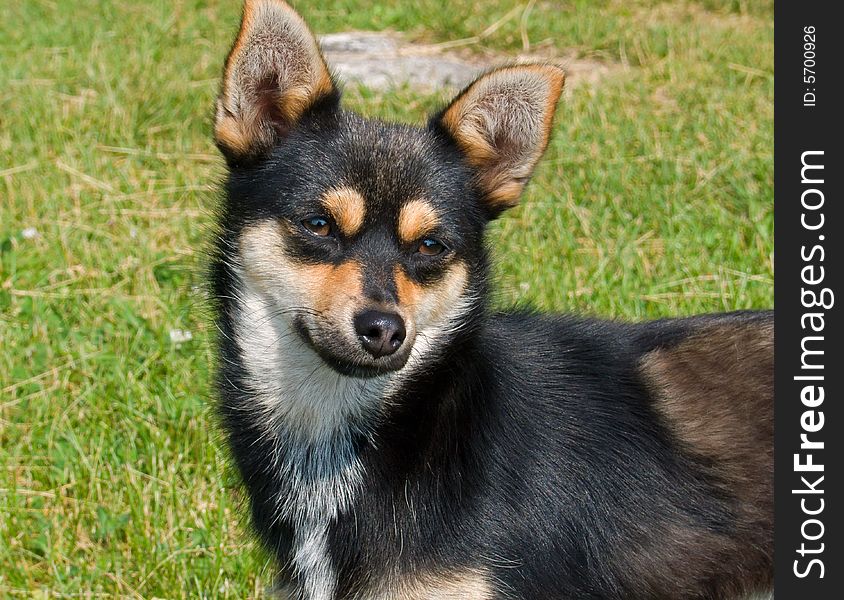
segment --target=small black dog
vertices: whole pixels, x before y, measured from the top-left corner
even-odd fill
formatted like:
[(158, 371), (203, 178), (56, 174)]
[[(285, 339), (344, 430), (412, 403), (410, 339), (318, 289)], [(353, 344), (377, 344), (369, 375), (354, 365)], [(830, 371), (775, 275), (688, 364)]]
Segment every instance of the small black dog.
[(341, 109), (339, 92), (303, 19), (280, 0), (247, 0), (239, 35), (227, 60), (215, 118), (215, 138), (230, 167), (213, 270), (220, 334), (219, 406), (232, 453), (248, 490), (255, 528), (280, 563), (282, 586), (292, 598), (307, 600), (354, 599), (737, 599), (772, 591), (772, 426), (773, 333), (771, 313), (739, 313), (630, 324), (526, 313), (494, 313), (488, 306), (488, 259), (484, 245), (484, 226), (517, 201), (546, 144), (565, 76), (558, 67), (542, 64), (499, 68), (479, 78), (422, 128), (366, 120)]

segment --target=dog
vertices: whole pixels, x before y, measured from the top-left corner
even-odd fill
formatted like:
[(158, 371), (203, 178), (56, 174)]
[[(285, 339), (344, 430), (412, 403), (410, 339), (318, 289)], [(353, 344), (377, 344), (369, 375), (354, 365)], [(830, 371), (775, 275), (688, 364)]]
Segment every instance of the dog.
[(369, 120), (340, 108), (340, 91), (303, 19), (281, 0), (246, 0), (239, 32), (226, 62), (214, 119), (214, 138), (228, 165), (211, 276), (219, 336), (218, 394), (221, 426), (248, 495), (256, 535), (277, 560), (280, 592), (299, 600), (367, 600), (740, 599), (772, 591), (773, 312), (740, 312), (633, 324), (523, 311), (497, 312), (490, 307), (489, 257), (483, 234), (488, 223), (516, 204), (547, 143), (564, 81), (564, 71), (550, 63), (507, 66), (483, 74), (422, 127)]

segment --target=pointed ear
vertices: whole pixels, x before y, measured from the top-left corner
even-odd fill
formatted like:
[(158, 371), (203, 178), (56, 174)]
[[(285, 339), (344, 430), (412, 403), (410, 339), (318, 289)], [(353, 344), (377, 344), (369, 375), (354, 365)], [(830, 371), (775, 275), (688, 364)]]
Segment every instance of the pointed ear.
[(559, 67), (543, 64), (503, 67), (483, 75), (465, 89), (435, 120), (455, 141), (469, 162), (476, 170), (477, 184), (492, 214), (496, 216), (505, 209), (516, 205), (525, 185), (548, 142), (554, 112), (564, 84), (564, 72)]
[(217, 103), (214, 126), (215, 142), (229, 161), (236, 161), (255, 157), (267, 151), (289, 132), (306, 111), (322, 100), (331, 99), (336, 103), (338, 94), (316, 40), (301, 17), (282, 0), (245, 0), (239, 33), (225, 64), (222, 87)]

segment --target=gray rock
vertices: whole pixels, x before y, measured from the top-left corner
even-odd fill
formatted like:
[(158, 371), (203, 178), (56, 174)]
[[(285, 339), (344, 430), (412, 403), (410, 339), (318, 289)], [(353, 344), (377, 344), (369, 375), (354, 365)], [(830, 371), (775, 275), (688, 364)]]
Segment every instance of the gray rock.
[(562, 58), (544, 55), (480, 55), (457, 53), (445, 49), (451, 44), (429, 45), (408, 43), (401, 34), (389, 32), (340, 32), (320, 36), (321, 47), (330, 66), (344, 83), (362, 85), (371, 89), (382, 90), (405, 85), (421, 91), (431, 91), (443, 88), (461, 88), (468, 84), (480, 73), (493, 66), (506, 63), (548, 60), (561, 65), (567, 72), (567, 89), (584, 82), (594, 83), (618, 66), (602, 62), (570, 56)]
[(405, 43), (398, 34), (369, 32), (346, 32), (323, 35), (320, 40), (323, 51), (330, 66), (344, 82), (360, 84), (367, 87), (380, 90), (407, 85), (415, 89), (430, 90), (446, 87), (461, 87), (471, 82), (475, 75), (484, 69), (484, 64), (461, 59), (456, 56), (436, 51), (436, 47)]

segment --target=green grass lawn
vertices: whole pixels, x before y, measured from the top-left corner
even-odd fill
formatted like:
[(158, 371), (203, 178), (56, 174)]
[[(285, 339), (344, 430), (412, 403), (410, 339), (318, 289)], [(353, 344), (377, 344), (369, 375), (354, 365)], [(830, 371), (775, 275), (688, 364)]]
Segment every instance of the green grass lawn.
[[(246, 533), (241, 499), (209, 410), (212, 330), (200, 289), (211, 212), (224, 168), (211, 142), (210, 117), (220, 68), (238, 23), (239, 2), (207, 0), (30, 0), (0, 5), (0, 597), (258, 597), (271, 579), (271, 566)], [(773, 2), (718, 0), (688, 2), (574, 1), (534, 3), (524, 19), (519, 12), (470, 49), (517, 53), (526, 38), (533, 44), (621, 65), (594, 87), (577, 87), (560, 107), (554, 137), (522, 205), (492, 226), (501, 302), (632, 319), (773, 305)], [(519, 5), (512, 1), (423, 0), (413, 3), (331, 0), (296, 4), (317, 32), (393, 28), (425, 41), (464, 39), (478, 34)], [(349, 89), (346, 103), (370, 114), (419, 122), (443, 97), (417, 96), (407, 89), (384, 95)], [(193, 339), (177, 346), (169, 336), (174, 329), (191, 331)]]

